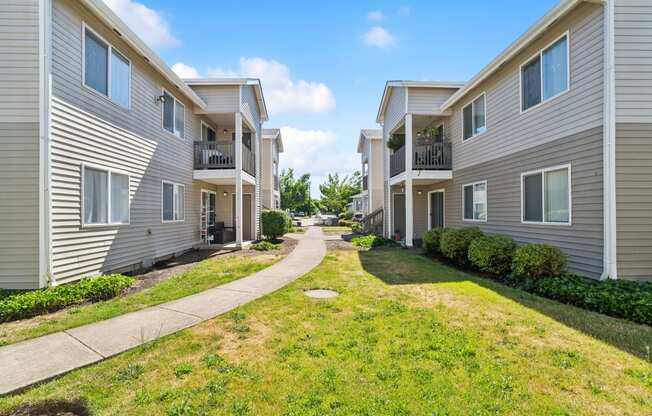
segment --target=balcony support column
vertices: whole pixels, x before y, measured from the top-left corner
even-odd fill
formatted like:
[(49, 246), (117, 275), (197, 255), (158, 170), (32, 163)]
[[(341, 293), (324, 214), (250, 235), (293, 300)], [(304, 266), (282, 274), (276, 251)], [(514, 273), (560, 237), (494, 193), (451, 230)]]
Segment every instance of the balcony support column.
[(260, 221), (261, 217), (262, 181), (261, 182), (262, 174), (262, 170), (260, 152), (261, 154), (262, 127), (262, 123), (258, 123), (256, 127), (255, 140), (255, 181), (255, 239), (261, 238), (261, 225)]
[(413, 188), (412, 183), (413, 159), (412, 114), (407, 113), (405, 117), (405, 122), (404, 126), (405, 130), (405, 208), (406, 212), (405, 217), (405, 242), (406, 246), (411, 247), (413, 246)]
[(236, 111), (235, 116), (235, 198), (235, 225), (235, 233), (236, 245), (238, 248), (242, 248), (243, 236), (243, 220), (242, 222), (243, 204), (242, 169), (243, 168), (242, 147), (242, 114)]
[(384, 217), (383, 224), (387, 238), (392, 238), (393, 226), (393, 222), (391, 214), (392, 200), (391, 188), (389, 178), (390, 180), (390, 152), (387, 144), (389, 137), (389, 133), (385, 131), (385, 127), (383, 125), (383, 138), (382, 142), (384, 163), (383, 165), (384, 191)]

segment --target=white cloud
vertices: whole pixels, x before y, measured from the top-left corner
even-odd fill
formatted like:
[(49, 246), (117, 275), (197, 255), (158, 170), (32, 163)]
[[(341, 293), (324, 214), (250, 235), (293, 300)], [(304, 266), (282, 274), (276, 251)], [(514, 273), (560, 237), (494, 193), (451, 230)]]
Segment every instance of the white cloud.
[(257, 57), (247, 58), (242, 57), (239, 63), (240, 67), (236, 70), (213, 69), (208, 71), (208, 77), (245, 77), (260, 78), (263, 88), (268, 109), (271, 114), (296, 112), (307, 113), (317, 113), (330, 111), (336, 108), (335, 96), (329, 87), (322, 83), (302, 80), (292, 80), (288, 66), (273, 60), (269, 60)]
[(281, 128), (284, 147), (284, 151), (281, 155), (280, 166), (283, 169), (293, 168), (296, 176), (306, 173), (311, 173), (312, 191), (312, 197), (319, 197), (318, 185), (324, 181), (328, 173), (348, 174), (360, 169), (360, 159), (353, 149), (343, 149), (337, 142), (337, 135), (331, 130), (302, 130), (287, 126)]
[(364, 36), (364, 42), (369, 46), (381, 48), (387, 48), (391, 47), (396, 46), (397, 42), (396, 38), (387, 30), (384, 28), (379, 26), (375, 26), (367, 32)]
[(174, 63), (171, 68), (181, 79), (186, 79), (201, 78), (197, 69), (182, 62)]
[(171, 33), (170, 25), (162, 12), (151, 9), (142, 4), (132, 0), (103, 0), (132, 30), (152, 48), (156, 49), (180, 46), (181, 42)]
[(385, 18), (384, 13), (380, 10), (375, 10), (367, 13), (367, 17), (369, 20), (376, 21), (381, 21)]

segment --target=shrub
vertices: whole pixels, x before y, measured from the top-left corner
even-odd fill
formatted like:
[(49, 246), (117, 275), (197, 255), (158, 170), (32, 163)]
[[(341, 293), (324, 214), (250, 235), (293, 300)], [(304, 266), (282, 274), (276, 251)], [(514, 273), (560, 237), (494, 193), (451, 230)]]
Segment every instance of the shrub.
[(518, 248), (515, 252), (512, 264), (512, 272), (517, 277), (524, 277), (539, 278), (545, 276), (557, 276), (565, 271), (567, 263), (567, 257), (561, 250), (555, 247), (544, 244), (527, 244)]
[(288, 221), (289, 216), (283, 210), (266, 210), (261, 213), (262, 230), (262, 234), (267, 238), (271, 240), (275, 240), (287, 233), (289, 228)]
[(423, 236), (423, 246), (426, 252), (432, 255), (436, 254), (440, 252), (440, 243), (442, 234), (445, 232), (446, 228), (433, 228), (425, 233)]
[(0, 300), (0, 322), (32, 317), (41, 314), (55, 311), (71, 305), (89, 301), (94, 302), (110, 299), (122, 293), (135, 282), (135, 278), (121, 275), (109, 275), (84, 279), (79, 282), (37, 290), (19, 293), (15, 295), (6, 297)]
[(269, 251), (276, 250), (280, 249), (280, 244), (276, 244), (270, 241), (266, 240), (264, 240), (254, 243), (250, 246), (251, 249), (259, 251)]
[(352, 232), (355, 233), (361, 233), (363, 232), (363, 228), (362, 224), (358, 222), (354, 222), (351, 226)]
[(302, 227), (300, 227), (290, 226), (288, 232), (293, 233), (304, 233), (305, 231), (306, 230)]
[(367, 235), (365, 236), (360, 236), (352, 238), (351, 241), (353, 245), (359, 247), (363, 248), (368, 249), (375, 247), (391, 247), (399, 245), (393, 240), (378, 236), (374, 235)]
[(497, 276), (503, 276), (509, 273), (516, 245), (510, 237), (500, 235), (478, 237), (469, 244), (468, 257), (470, 262), (481, 271), (493, 274)]
[(441, 235), (440, 244), (440, 249), (443, 255), (459, 266), (469, 266), (470, 264), (468, 257), (468, 248), (472, 241), (484, 235), (478, 227), (464, 227), (466, 228), (454, 229), (448, 229)]
[(350, 220), (339, 220), (338, 222), (338, 226), (351, 227), (353, 226), (354, 222)]
[(353, 216), (353, 211), (346, 211), (342, 213), (341, 212), (338, 216), (338, 219), (345, 220), (352, 220)]
[(602, 282), (592, 280), (573, 274), (564, 273), (560, 275), (541, 278), (524, 278), (508, 279), (507, 283), (516, 287), (541, 296), (614, 317), (627, 319), (642, 324), (652, 325), (652, 284), (621, 280), (610, 280)]

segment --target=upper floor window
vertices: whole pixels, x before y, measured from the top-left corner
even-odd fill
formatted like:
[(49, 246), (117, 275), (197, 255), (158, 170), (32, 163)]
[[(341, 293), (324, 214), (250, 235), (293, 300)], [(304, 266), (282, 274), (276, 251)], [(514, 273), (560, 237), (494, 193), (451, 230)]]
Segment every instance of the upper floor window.
[(541, 51), (533, 58), (521, 66), (521, 101), (522, 105), (521, 110), (525, 111), (543, 102), (559, 95), (569, 89), (569, 73), (568, 34), (565, 34), (551, 45)]
[(179, 101), (165, 90), (163, 90), (163, 95), (164, 99), (163, 104), (163, 128), (173, 134), (181, 138), (185, 137), (185, 106)]
[(526, 223), (559, 224), (570, 225), (571, 219), (571, 180), (570, 165), (543, 169), (522, 174), (522, 221)]
[(128, 109), (130, 105), (130, 83), (131, 66), (130, 61), (123, 55), (107, 42), (84, 25), (84, 40), (83, 44), (84, 54), (84, 85), (111, 99), (111, 100)]
[(128, 175), (115, 172), (108, 169), (98, 168), (82, 165), (82, 190), (83, 212), (82, 223), (85, 225), (116, 225), (129, 223), (129, 184), (130, 180)]
[(486, 94), (484, 93), (478, 97), (462, 109), (463, 125), (463, 140), (466, 140), (486, 131)]
[(483, 181), (474, 183), (463, 185), (463, 219), (466, 221), (474, 221), (487, 222), (487, 181)]

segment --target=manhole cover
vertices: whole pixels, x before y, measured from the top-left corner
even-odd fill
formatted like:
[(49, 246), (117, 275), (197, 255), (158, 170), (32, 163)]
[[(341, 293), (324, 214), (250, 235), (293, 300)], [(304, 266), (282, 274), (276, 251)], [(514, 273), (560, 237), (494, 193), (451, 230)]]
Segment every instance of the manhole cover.
[(337, 292), (332, 290), (324, 289), (315, 289), (311, 290), (308, 290), (304, 292), (305, 295), (312, 298), (323, 299), (333, 298), (338, 296), (340, 294)]

